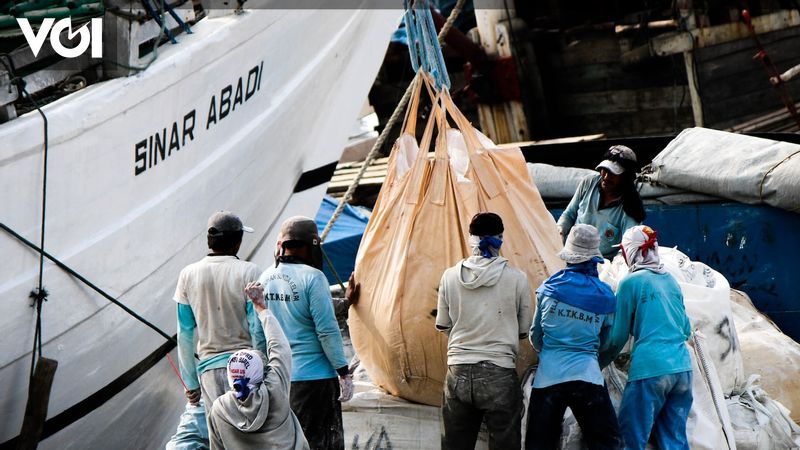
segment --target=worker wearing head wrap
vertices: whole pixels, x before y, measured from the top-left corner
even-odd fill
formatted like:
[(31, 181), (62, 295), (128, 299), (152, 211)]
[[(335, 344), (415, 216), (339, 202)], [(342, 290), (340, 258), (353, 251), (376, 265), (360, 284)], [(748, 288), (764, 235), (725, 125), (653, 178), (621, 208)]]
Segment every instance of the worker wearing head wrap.
[(510, 266), (507, 259), (499, 255), (503, 240), (503, 222), (497, 214), (487, 212), (474, 215), (469, 227), (469, 242), (474, 254), (445, 271), (440, 281), (435, 327), (448, 335), (447, 365), (448, 369), (444, 385), (442, 450), (474, 448), (481, 422), (486, 421), (491, 449), (519, 449), (521, 445), (521, 430), (522, 396), (515, 368), (520, 339), (525, 339), (531, 321), (530, 294), (527, 278), (524, 272)]
[(578, 224), (571, 229), (564, 248), (559, 255), (567, 263), (566, 267), (549, 278), (537, 289), (537, 306), (530, 337), (532, 345), (539, 351), (539, 365), (534, 379), (529, 408), (526, 445), (526, 450), (555, 450), (559, 446), (565, 409), (569, 407), (576, 418), (589, 449), (622, 449), (622, 442), (615, 412), (605, 385), (597, 358), (598, 351), (608, 338), (616, 307), (616, 299), (610, 287), (598, 278), (597, 264), (604, 262), (598, 248), (600, 240), (597, 229), (590, 225)]
[(289, 398), (292, 362), (289, 343), (275, 317), (265, 307), (263, 299), (255, 299), (254, 303), (266, 334), (268, 354), (266, 358), (260, 351), (240, 350), (233, 354), (227, 362), (227, 379), (230, 390), (221, 396), (214, 402), (209, 419), (209, 426), (211, 449), (276, 448), (291, 450), (308, 450), (309, 446), (303, 434), (299, 421), (290, 408)]
[(600, 173), (585, 177), (579, 184), (570, 202), (560, 217), (557, 224), (563, 239), (567, 239), (570, 229), (576, 224), (591, 224), (599, 230), (600, 238), (600, 251), (605, 258), (612, 259), (617, 252), (616, 247), (626, 229), (641, 223), (645, 217), (645, 212), (635, 184), (637, 168), (637, 159), (634, 151), (623, 145), (614, 145), (606, 152), (603, 160), (596, 168)]
[(685, 343), (691, 334), (691, 326), (685, 311), (681, 290), (675, 279), (665, 271), (659, 257), (656, 231), (642, 224), (626, 231), (621, 242), (621, 249), (630, 272), (618, 285), (616, 315), (608, 347), (600, 351), (601, 368), (610, 363), (618, 354), (629, 338), (633, 335), (633, 348), (627, 382), (618, 415), (621, 430), (627, 449), (645, 449), (652, 430), (660, 449), (689, 449), (686, 431), (686, 423), (692, 403), (691, 360)]
[(298, 216), (287, 219), (281, 226), (276, 247), (276, 265), (264, 271), (257, 283), (248, 284), (248, 295), (254, 302), (258, 299), (265, 300), (287, 337), (291, 348), (292, 360), (290, 405), (299, 420), (311, 449), (344, 450), (344, 437), (341, 402), (350, 400), (353, 393), (353, 383), (344, 351), (342, 337), (336, 318), (327, 279), (320, 269), (322, 261), (321, 242), (316, 224), (313, 219)]

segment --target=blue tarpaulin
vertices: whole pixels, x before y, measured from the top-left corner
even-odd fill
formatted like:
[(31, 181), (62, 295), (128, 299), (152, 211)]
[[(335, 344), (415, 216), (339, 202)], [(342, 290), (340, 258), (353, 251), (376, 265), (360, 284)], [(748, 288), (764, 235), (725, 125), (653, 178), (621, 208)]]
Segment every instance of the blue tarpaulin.
[[(369, 219), (369, 212), (365, 209), (347, 205), (327, 236), (323, 245), (323, 249), (333, 264), (342, 281), (346, 282), (354, 267), (355, 259), (362, 236)], [(323, 200), (315, 219), (321, 233), (330, 219), (338, 204), (338, 200), (326, 195)], [(336, 279), (327, 263), (323, 263), (323, 271), (331, 285), (337, 283)]]

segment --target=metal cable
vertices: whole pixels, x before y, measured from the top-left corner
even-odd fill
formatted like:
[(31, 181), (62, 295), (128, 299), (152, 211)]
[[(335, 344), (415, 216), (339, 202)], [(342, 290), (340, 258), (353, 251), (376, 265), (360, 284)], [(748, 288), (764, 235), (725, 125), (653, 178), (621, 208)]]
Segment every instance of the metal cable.
[[(391, 116), (363, 163), (361, 168), (353, 181), (341, 199), (334, 212), (320, 236), (320, 240), (324, 242), (327, 236), (343, 211), (346, 204), (350, 201), (355, 190), (369, 167), (378, 154), (390, 132), (401, 116), (407, 105), (413, 90), (414, 82), (412, 81), (407, 88), (404, 94)], [(437, 37), (439, 42), (442, 43), (445, 37), (449, 32), (462, 9), (466, 0), (458, 0), (439, 33)]]
[(127, 313), (152, 329), (169, 341), (177, 345), (177, 341), (173, 337), (169, 335), (152, 323), (148, 321), (109, 294), (107, 293), (77, 272), (47, 252), (41, 249), (25, 238), (3, 223), (0, 223), (0, 229), (2, 229), (14, 237), (27, 246), (43, 255), (57, 266), (108, 300), (124, 310)]

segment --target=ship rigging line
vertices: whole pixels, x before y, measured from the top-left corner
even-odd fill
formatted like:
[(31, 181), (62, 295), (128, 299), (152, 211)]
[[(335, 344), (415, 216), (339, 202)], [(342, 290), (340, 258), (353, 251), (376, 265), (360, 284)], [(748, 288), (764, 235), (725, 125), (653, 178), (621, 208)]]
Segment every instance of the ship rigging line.
[(177, 341), (174, 337), (169, 335), (155, 325), (144, 318), (110, 295), (64, 263), (20, 235), (3, 223), (0, 222), (0, 229), (2, 229), (30, 248), (38, 252), (57, 266), (89, 287), (108, 300), (122, 309), (127, 313), (152, 329), (167, 340), (176, 345)]
[[(363, 163), (360, 170), (344, 194), (331, 217), (320, 236), (320, 241), (324, 242), (327, 236), (343, 211), (345, 206), (352, 198), (352, 196), (358, 186), (366, 171), (378, 154), (389, 134), (394, 126), (400, 118), (407, 105), (414, 87), (414, 82), (412, 81), (407, 88), (403, 96), (393, 112)], [(449, 32), (462, 9), (466, 0), (458, 0), (440, 31), (437, 37), (440, 44), (444, 42), (444, 38)]]
[[(14, 64), (9, 55), (4, 53), (0, 55), (0, 60), (8, 73), (12, 83), (16, 86), (19, 95), (25, 97), (33, 104), (43, 120), (43, 170), (42, 193), (41, 220), (40, 241), (39, 248), (43, 250), (45, 242), (47, 178), (49, 141), (48, 136), (48, 119), (38, 103), (25, 88), (25, 82), (22, 77), (16, 75)], [(42, 358), (42, 318), (41, 318), (43, 302), (47, 301), (48, 292), (44, 289), (43, 282), (44, 259), (43, 251), (39, 251), (39, 271), (37, 288), (31, 291), (29, 295), (33, 302), (32, 306), (36, 308), (36, 320), (33, 345), (31, 356), (30, 378), (32, 381), (37, 357)]]

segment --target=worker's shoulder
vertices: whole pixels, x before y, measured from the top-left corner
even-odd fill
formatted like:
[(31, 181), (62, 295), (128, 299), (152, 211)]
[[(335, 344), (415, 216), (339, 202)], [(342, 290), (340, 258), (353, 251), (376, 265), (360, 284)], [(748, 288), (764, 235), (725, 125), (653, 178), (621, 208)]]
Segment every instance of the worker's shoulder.
[(527, 277), (526, 273), (522, 270), (508, 263), (504, 269), (503, 276), (507, 276), (516, 280), (523, 281), (527, 282)]
[(656, 273), (646, 269), (642, 269), (628, 274), (619, 282), (618, 289), (627, 289), (634, 288), (645, 285), (662, 284), (671, 284), (675, 280), (667, 273)]
[(249, 271), (247, 272), (255, 271), (259, 273), (259, 275), (261, 271), (258, 265), (252, 262), (243, 260), (237, 260), (234, 260), (236, 264), (240, 266), (241, 267), (243, 271)]
[(444, 273), (443, 271), (443, 276), (453, 276), (457, 275), (460, 271), (461, 266), (463, 261), (459, 261), (458, 263), (445, 269)]
[(595, 173), (589, 174), (582, 178), (578, 184), (578, 188), (584, 188), (594, 184), (598, 183), (600, 179), (599, 171)]

